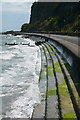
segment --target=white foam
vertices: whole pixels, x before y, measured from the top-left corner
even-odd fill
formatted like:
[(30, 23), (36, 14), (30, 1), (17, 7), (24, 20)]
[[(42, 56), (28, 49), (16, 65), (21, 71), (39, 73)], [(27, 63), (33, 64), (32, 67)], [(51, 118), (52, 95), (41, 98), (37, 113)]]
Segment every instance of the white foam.
[[(11, 111), (9, 112), (7, 112), (7, 116), (12, 118), (16, 117), (14, 118), (31, 118), (33, 110), (36, 104), (40, 104), (40, 95), (39, 91), (38, 84), (35, 84), (34, 82), (32, 83), (31, 84), (29, 88), (24, 95), (20, 97), (13, 103), (11, 107)], [(37, 78), (35, 81), (36, 83)]]
[[(8, 111), (8, 108), (6, 112), (6, 117), (17, 118), (31, 118), (34, 107), (36, 104), (40, 104), (40, 92), (38, 86), (39, 75), (40, 69), (40, 52), (38, 47), (28, 47), (20, 45), (16, 45), (18, 46), (12, 46), (8, 48), (14, 48), (16, 49), (11, 49), (11, 51), (7, 51), (2, 53), (3, 55), (7, 55), (7, 56), (2, 57), (7, 60), (7, 59), (11, 59), (15, 55), (16, 57), (20, 57), (22, 58), (17, 58), (15, 63), (11, 63), (12, 67), (8, 69), (5, 70), (5, 73), (2, 74), (2, 81), (1, 86), (4, 86), (5, 91), (6, 89), (6, 94), (2, 94), (2, 96), (8, 96), (12, 95), (16, 93), (16, 94), (23, 93), (19, 96), (20, 97), (16, 96), (16, 100), (13, 99), (13, 101), (10, 107), (12, 108)], [(32, 43), (30, 44), (35, 44), (29, 38), (28, 40), (30, 42)], [(17, 61), (20, 60), (19, 62)], [(18, 87), (19, 86), (21, 87)]]
[(14, 37), (22, 38), (22, 35), (18, 35)]
[(1, 51), (0, 54), (0, 59), (4, 60), (2, 59), (7, 60), (8, 60), (15, 56), (13, 52), (8, 50), (4, 51)]
[(2, 59), (7, 60), (8, 60), (15, 56), (16, 55), (10, 54), (2, 54), (4, 55), (0, 56), (0, 59), (4, 60)]

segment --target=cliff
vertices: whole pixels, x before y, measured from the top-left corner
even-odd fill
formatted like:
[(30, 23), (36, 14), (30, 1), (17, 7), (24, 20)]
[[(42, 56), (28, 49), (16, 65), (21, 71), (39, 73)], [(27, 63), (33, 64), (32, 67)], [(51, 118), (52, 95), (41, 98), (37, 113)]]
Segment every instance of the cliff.
[(23, 24), (21, 28), (22, 31), (33, 32), (49, 31), (53, 31), (51, 32), (57, 31), (72, 32), (78, 32), (76, 31), (80, 32), (80, 12), (79, 14), (80, 8), (80, 2), (34, 2), (31, 8), (31, 12), (30, 23), (28, 24)]

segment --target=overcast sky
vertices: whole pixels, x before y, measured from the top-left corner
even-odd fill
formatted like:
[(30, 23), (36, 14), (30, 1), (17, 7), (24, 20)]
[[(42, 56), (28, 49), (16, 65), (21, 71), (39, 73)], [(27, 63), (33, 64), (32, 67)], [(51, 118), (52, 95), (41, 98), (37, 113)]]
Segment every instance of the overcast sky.
[(1, 31), (16, 30), (20, 30), (22, 24), (27, 23), (29, 23), (31, 10), (31, 7), (32, 3), (36, 0), (1, 0), (3, 1), (0, 0), (0, 33)]

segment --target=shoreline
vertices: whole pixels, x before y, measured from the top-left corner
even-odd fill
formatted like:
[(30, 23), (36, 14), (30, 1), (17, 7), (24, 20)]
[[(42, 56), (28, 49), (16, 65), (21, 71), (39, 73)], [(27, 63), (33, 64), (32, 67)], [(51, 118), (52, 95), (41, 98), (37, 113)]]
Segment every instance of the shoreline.
[(62, 35), (73, 36), (80, 37), (80, 32), (69, 32), (71, 33), (67, 32), (57, 32), (53, 31), (55, 32), (49, 31), (41, 31), (37, 32), (39, 31), (33, 32), (27, 32), (15, 31), (7, 31), (5, 32), (0, 32), (0, 34), (7, 34), (18, 35), (22, 35), (27, 33), (31, 33), (36, 34), (34, 33), (41, 34), (51, 34)]
[[(28, 38), (33, 36), (36, 37), (40, 37), (45, 39), (45, 41), (49, 41), (47, 40), (50, 39), (55, 42), (61, 46), (65, 47), (66, 48), (75, 56), (80, 59), (79, 50), (80, 52), (80, 46), (72, 43), (68, 41), (60, 39), (57, 38), (53, 36), (52, 38), (50, 33), (47, 34), (46, 32), (45, 34), (41, 33), (29, 33), (17, 31), (8, 31), (6, 32), (1, 33), (6, 35), (9, 34), (16, 36), (19, 35), (23, 35), (24, 38)], [(78, 37), (80, 36), (72, 36), (64, 35), (62, 36), (73, 37), (77, 37), (79, 39)], [(53, 34), (51, 35), (55, 35), (57, 34)], [(78, 43), (79, 45), (79, 41), (78, 39)], [(60, 35), (60, 34), (59, 33), (59, 35)]]

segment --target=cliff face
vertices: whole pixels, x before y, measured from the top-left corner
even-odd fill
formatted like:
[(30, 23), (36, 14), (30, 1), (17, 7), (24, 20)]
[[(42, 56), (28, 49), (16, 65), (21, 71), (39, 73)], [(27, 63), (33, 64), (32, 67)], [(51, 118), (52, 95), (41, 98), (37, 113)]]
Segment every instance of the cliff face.
[[(80, 9), (80, 2), (34, 2), (31, 8), (31, 13), (30, 22), (29, 26), (25, 28), (26, 31), (58, 31), (65, 30), (63, 31), (67, 30), (65, 29), (72, 30), (72, 25), (73, 27), (74, 31), (78, 29), (80, 29), (78, 25), (79, 20), (80, 22), (80, 17), (79, 13)], [(24, 31), (24, 30), (22, 27), (23, 31)], [(23, 26), (24, 28), (24, 25)]]
[[(77, 17), (77, 16), (79, 13), (78, 7), (78, 3), (76, 2), (77, 3), (71, 2), (35, 2), (32, 6), (31, 12), (31, 16), (30, 23), (32, 23), (38, 21), (42, 21), (50, 17), (53, 17), (58, 16), (62, 18), (62, 19), (66, 19), (67, 20), (68, 19), (70, 21), (76, 17)], [(70, 16), (70, 20), (69, 18)]]

